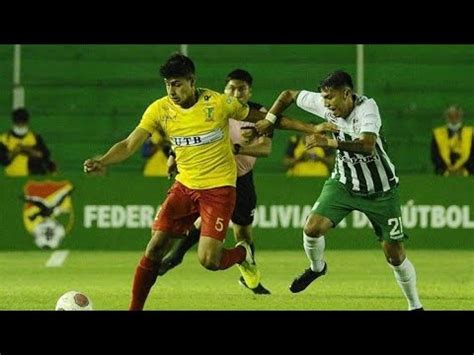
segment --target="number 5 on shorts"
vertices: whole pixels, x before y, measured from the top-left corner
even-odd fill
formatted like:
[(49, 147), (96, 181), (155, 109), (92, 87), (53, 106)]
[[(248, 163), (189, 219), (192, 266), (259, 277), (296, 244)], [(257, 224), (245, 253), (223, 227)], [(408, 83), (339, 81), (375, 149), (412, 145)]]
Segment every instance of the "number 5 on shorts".
[(217, 218), (216, 220), (215, 227), (216, 231), (220, 232), (223, 231), (224, 227), (223, 220), (225, 219), (221, 218)]

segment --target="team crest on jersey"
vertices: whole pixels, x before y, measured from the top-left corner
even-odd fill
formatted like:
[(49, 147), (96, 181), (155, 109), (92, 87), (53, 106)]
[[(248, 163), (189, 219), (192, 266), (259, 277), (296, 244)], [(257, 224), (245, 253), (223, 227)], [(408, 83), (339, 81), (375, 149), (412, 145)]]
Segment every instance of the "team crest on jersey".
[(60, 245), (64, 238), (71, 231), (73, 224), (73, 209), (71, 195), (74, 189), (73, 185), (68, 181), (28, 181), (23, 188), (24, 193), (21, 197), (25, 203), (23, 209), (23, 220), (25, 228), (34, 238), (35, 244), (40, 248), (45, 248), (56, 249)]
[(204, 107), (205, 117), (205, 121), (207, 122), (214, 121), (214, 115), (215, 107), (206, 107), (205, 109)]

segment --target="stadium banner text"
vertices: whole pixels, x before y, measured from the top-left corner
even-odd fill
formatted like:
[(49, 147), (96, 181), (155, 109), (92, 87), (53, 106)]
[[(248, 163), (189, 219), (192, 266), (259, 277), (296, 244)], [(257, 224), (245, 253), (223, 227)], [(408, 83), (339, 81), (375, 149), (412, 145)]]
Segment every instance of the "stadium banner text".
[[(39, 248), (62, 248), (84, 250), (143, 250), (150, 236), (150, 226), (171, 184), (166, 178), (146, 178), (139, 176), (123, 176), (91, 177), (80, 175), (64, 175), (45, 178), (40, 177), (22, 178), (0, 178), (0, 221), (3, 236), (0, 240), (0, 250), (33, 250)], [(474, 208), (472, 202), (474, 180), (470, 178), (455, 177), (413, 176), (401, 176), (400, 191), (404, 229), (410, 238), (407, 242), (410, 248), (431, 248), (474, 249)], [(259, 247), (265, 249), (302, 249), (302, 226), (321, 190), (325, 180), (320, 178), (290, 178), (283, 175), (255, 174), (255, 181), (258, 197), (254, 223), (254, 234)], [(328, 234), (327, 241), (328, 247), (338, 249), (379, 247), (369, 221), (362, 213), (355, 211)], [(229, 229), (226, 245), (235, 244)]]

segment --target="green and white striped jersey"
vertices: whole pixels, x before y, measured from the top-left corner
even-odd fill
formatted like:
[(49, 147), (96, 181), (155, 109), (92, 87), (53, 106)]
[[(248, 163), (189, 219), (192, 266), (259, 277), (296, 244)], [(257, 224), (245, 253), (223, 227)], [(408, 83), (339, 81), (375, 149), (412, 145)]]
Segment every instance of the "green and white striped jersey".
[(377, 135), (376, 148), (372, 155), (367, 155), (337, 150), (336, 161), (331, 177), (339, 181), (355, 193), (366, 195), (388, 191), (397, 185), (399, 180), (395, 172), (395, 167), (387, 154), (385, 141), (380, 131), (382, 124), (377, 104), (374, 100), (363, 96), (355, 96), (355, 108), (346, 119), (334, 116), (331, 110), (326, 108), (321, 94), (304, 90), (299, 93), (296, 103), (298, 107), (337, 125), (340, 131), (333, 133), (334, 138), (340, 141), (349, 141), (358, 139), (361, 133), (373, 133)]

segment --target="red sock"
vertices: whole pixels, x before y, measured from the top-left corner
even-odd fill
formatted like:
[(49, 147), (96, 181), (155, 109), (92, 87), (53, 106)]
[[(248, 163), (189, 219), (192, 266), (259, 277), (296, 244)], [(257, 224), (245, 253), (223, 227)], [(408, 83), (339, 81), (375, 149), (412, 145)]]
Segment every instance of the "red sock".
[(158, 275), (158, 264), (145, 256), (143, 256), (140, 261), (136, 269), (133, 283), (132, 294), (132, 299), (128, 310), (143, 310), (144, 305), (148, 295), (151, 288), (155, 282)]
[(240, 246), (230, 249), (223, 249), (223, 251), (219, 266), (219, 270), (223, 270), (228, 268), (237, 263), (244, 261), (246, 256), (246, 252), (245, 248), (244, 248)]

